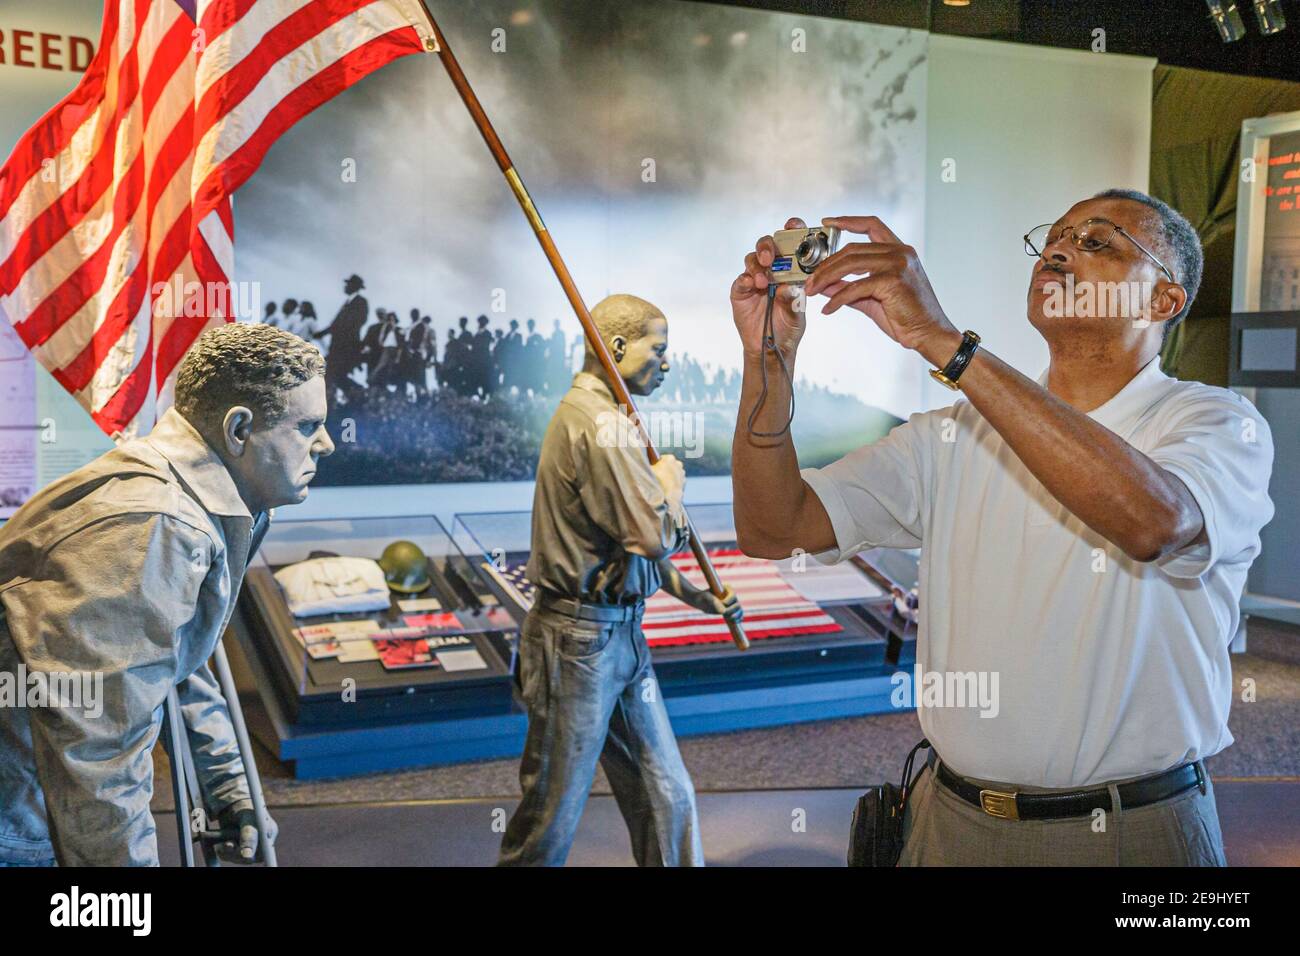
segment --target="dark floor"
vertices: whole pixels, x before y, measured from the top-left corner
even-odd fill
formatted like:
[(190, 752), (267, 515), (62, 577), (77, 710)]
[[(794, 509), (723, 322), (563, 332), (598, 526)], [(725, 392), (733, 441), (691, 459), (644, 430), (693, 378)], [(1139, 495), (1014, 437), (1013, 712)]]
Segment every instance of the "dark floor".
[[(511, 799), (286, 808), (273, 811), (281, 832), (277, 844), (281, 866), (485, 866), (494, 863), (500, 840), (500, 824), (515, 807)], [(706, 859), (713, 866), (843, 866), (849, 823), (857, 794), (856, 790), (823, 790), (702, 793), (698, 799)], [(1300, 782), (1216, 781), (1216, 797), (1230, 866), (1300, 866)], [(632, 864), (627, 835), (612, 796), (590, 800), (568, 863), (578, 866), (624, 866)], [(177, 865), (174, 817), (158, 814), (160, 853), (163, 865)]]
[[(904, 756), (921, 734), (915, 714), (908, 712), (686, 738), (679, 744), (698, 791), (706, 856), (712, 865), (842, 865), (853, 804), (864, 783), (898, 778)], [(502, 824), (518, 797), (517, 759), (494, 760), (328, 781), (295, 781), (290, 770), (259, 745), (257, 756), (270, 808), (280, 827), (279, 845), (282, 865), (490, 865), (495, 859)], [(1237, 742), (1207, 763), (1214, 778), (1228, 861), (1235, 865), (1300, 866), (1300, 633), (1289, 629), (1254, 626), (1250, 633), (1249, 653), (1232, 657), (1237, 693), (1229, 723)], [(576, 865), (628, 865), (632, 862), (626, 832), (602, 773), (598, 778), (569, 862)], [(174, 864), (178, 857), (166, 759), (159, 746), (155, 805), (163, 863)], [(793, 823), (802, 809), (807, 829), (796, 833)]]

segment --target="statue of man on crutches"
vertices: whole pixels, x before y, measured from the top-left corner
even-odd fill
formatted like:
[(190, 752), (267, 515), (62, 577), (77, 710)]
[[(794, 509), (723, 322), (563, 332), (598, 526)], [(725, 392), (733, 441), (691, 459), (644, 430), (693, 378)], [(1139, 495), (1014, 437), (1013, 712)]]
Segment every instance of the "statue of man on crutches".
[(146, 437), (123, 444), (50, 485), (26, 503), (0, 531), (0, 671), (24, 670), (73, 687), (101, 688), (92, 701), (53, 701), (42, 707), (0, 707), (0, 863), (71, 865), (158, 865), (156, 833), (149, 807), (153, 784), (152, 754), (169, 691), (174, 687), (205, 809), (231, 834), (243, 861), (256, 859), (258, 824), (274, 839), (275, 826), (268, 818), (257, 820), (229, 710), (208, 664), (231, 615), (254, 544), (254, 528), (271, 508), (304, 501), (319, 459), (335, 449), (327, 432), (324, 363), (318, 350), (290, 333), (265, 325), (228, 324), (204, 332), (178, 369), (174, 403)]

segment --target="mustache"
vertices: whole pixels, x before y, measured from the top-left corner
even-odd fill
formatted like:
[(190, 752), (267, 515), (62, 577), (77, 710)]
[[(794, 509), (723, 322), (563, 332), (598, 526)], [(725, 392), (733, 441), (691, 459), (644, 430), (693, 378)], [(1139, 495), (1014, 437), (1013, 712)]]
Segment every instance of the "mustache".
[(1074, 274), (1073, 269), (1067, 269), (1063, 263), (1056, 261), (1051, 261), (1040, 258), (1040, 265), (1034, 276), (1036, 277), (1044, 272), (1048, 272), (1062, 276)]
[(1064, 283), (1065, 278), (1074, 274), (1057, 266), (1045, 265), (1032, 274), (1031, 279), (1031, 287), (1046, 275), (1051, 282), (1059, 282)]

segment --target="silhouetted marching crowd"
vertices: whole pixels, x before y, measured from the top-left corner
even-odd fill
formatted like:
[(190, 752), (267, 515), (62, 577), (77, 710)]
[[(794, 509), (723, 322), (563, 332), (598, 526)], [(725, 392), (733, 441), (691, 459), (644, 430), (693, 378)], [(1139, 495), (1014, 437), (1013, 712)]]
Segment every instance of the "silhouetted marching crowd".
[[(583, 338), (566, 335), (557, 318), (549, 335), (542, 335), (533, 320), (511, 320), (494, 330), (487, 316), (462, 316), (447, 332), (440, 348), (432, 318), (413, 308), (405, 320), (386, 308), (370, 309), (362, 278), (354, 274), (343, 281), (344, 302), (330, 323), (320, 322), (312, 302), (292, 298), (266, 304), (261, 320), (318, 344), (324, 354), (330, 407), (356, 422), (361, 436), (340, 445), (329, 466), (330, 484), (378, 484), (532, 479), (547, 419), (582, 362)], [(721, 406), (719, 413), (729, 418), (739, 400), (741, 372), (699, 362), (684, 352), (673, 357), (669, 376), (647, 405)], [(800, 401), (837, 397), (828, 388), (799, 379)], [(714, 474), (726, 473), (727, 451), (723, 448), (706, 464)]]
[(431, 317), (412, 308), (406, 323), (393, 311), (376, 307), (374, 321), (370, 321), (369, 304), (362, 292), (366, 284), (354, 274), (344, 281), (345, 301), (331, 324), (321, 325), (311, 302), (286, 299), (282, 304), (268, 303), (261, 321), (289, 330), (307, 341), (316, 341), (325, 355), (327, 385), (332, 403), (345, 405), (360, 387), (352, 375), (363, 369), (366, 390), (384, 389), (414, 402), (438, 389), (481, 401), (510, 396), (561, 395), (569, 386), (572, 374), (568, 340), (557, 318), (549, 336), (538, 333), (534, 319), (528, 319), (522, 332), (518, 319), (510, 319), (508, 329), (490, 329), (488, 316), (478, 315), (474, 331), (465, 315), (449, 333), (440, 354)]
[[(460, 316), (457, 327), (450, 330), (440, 352), (431, 318), (413, 307), (406, 322), (392, 311), (377, 307), (372, 322), (363, 279), (355, 274), (343, 281), (344, 302), (331, 324), (321, 324), (311, 302), (292, 299), (267, 303), (262, 321), (293, 332), (305, 340), (317, 342), (326, 358), (326, 378), (332, 404), (345, 404), (363, 388), (352, 376), (363, 371), (366, 390), (382, 389), (413, 402), (439, 391), (484, 402), (507, 397), (559, 397), (569, 388), (573, 372), (580, 364), (580, 338), (570, 343), (557, 318), (549, 335), (542, 335), (530, 317), (521, 331), (519, 320), (510, 318), (507, 328), (490, 328), (488, 316), (480, 315), (471, 329), (469, 316)], [(673, 371), (656, 397), (658, 401), (697, 403), (734, 403), (740, 399), (740, 371), (712, 368), (685, 354), (674, 360)]]

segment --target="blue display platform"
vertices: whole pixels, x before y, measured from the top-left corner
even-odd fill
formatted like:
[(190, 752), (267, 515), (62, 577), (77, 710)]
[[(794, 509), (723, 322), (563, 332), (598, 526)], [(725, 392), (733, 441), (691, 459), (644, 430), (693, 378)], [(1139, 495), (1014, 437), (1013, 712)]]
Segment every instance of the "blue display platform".
[[(290, 723), (269, 687), (273, 686), (257, 653), (235, 627), (244, 655), (258, 683), (261, 706), (245, 706), (251, 732), (302, 780), (339, 777), (484, 759), (516, 757), (522, 752), (527, 720), (517, 702), (505, 713), (477, 716), (443, 717), (347, 727), (297, 726)], [(893, 673), (909, 673), (912, 663), (908, 658), (895, 667), (881, 666), (878, 673), (813, 680), (804, 679), (782, 684), (691, 694), (679, 689), (666, 693), (666, 705), (676, 733), (681, 736), (758, 728), (800, 722), (892, 712)]]
[[(496, 605), (520, 623), (526, 612), (516, 590), (502, 588), (497, 560), (523, 566), (531, 523), (527, 512), (458, 516), (452, 535), (433, 517), (385, 523), (373, 518), (278, 523), (263, 545), (259, 567), (250, 570), (232, 628), (259, 690), (262, 706), (246, 706), (251, 731), (300, 779), (340, 777), (485, 759), (517, 757), (522, 751), (528, 723), (511, 674), (514, 654), (511, 636), (502, 630), (475, 636), (485, 667), (472, 673), (449, 673), (439, 669), (392, 670), (375, 662), (341, 663), (308, 655), (270, 570), (320, 552), (371, 555), (398, 536), (416, 536), (415, 521), (425, 522), (418, 541), (429, 558), (430, 591), (445, 611), (477, 612)], [(915, 586), (916, 560), (870, 552), (837, 572), (791, 558), (786, 573), (817, 593), (817, 609), (838, 626), (832, 631), (784, 634), (774, 627), (742, 654), (727, 641), (651, 645), (655, 670), (673, 728), (679, 737), (893, 712), (894, 674), (910, 674), (915, 660), (916, 625), (896, 610), (894, 597)], [(735, 544), (729, 504), (694, 507), (697, 534), (728, 558)]]

